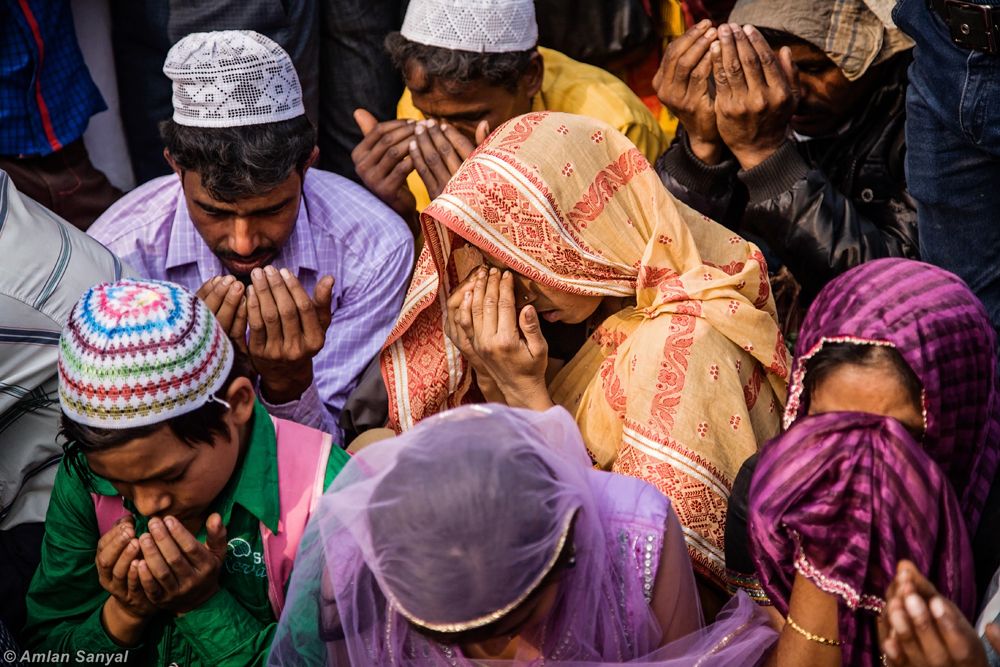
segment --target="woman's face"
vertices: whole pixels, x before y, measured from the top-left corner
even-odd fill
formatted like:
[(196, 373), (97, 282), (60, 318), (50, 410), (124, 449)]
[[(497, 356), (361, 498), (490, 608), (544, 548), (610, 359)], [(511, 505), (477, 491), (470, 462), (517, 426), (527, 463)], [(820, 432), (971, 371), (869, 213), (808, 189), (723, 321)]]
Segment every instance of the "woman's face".
[(844, 363), (831, 370), (812, 390), (809, 399), (808, 414), (815, 415), (839, 411), (869, 413), (893, 418), (900, 422), (918, 440), (922, 437), (924, 426), (921, 406), (915, 403), (899, 374), (891, 364), (864, 365)]
[[(528, 305), (533, 305), (540, 317), (550, 322), (562, 322), (568, 324), (577, 324), (585, 321), (595, 313), (603, 300), (604, 296), (581, 295), (563, 291), (541, 284), (511, 270), (514, 279), (516, 304), (518, 311)], [(503, 270), (510, 270), (508, 266), (500, 260), (488, 256), (484, 258), (488, 265)]]

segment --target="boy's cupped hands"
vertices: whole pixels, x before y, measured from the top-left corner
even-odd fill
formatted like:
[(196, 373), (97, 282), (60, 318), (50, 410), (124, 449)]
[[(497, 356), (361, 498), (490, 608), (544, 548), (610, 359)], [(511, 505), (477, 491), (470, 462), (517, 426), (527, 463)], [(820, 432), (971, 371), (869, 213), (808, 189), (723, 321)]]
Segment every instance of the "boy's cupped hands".
[(204, 545), (174, 517), (150, 519), (148, 532), (137, 538), (132, 516), (121, 518), (98, 542), (96, 564), (101, 585), (111, 595), (102, 612), (102, 621), (111, 638), (125, 646), (138, 644), (147, 621), (159, 612), (183, 614), (203, 604), (219, 590), (219, 575), (227, 550), (226, 531), (219, 514), (213, 513), (206, 522), (207, 541)]

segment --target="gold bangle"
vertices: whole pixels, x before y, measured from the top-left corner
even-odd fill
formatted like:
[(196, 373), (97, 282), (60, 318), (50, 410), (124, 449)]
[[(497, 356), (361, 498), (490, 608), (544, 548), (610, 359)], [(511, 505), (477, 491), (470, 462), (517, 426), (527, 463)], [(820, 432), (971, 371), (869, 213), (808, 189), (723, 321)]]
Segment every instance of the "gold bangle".
[(786, 617), (786, 622), (792, 629), (800, 634), (807, 639), (814, 642), (827, 646), (840, 646), (841, 642), (838, 640), (834, 640), (818, 635), (812, 633), (799, 626), (790, 615)]

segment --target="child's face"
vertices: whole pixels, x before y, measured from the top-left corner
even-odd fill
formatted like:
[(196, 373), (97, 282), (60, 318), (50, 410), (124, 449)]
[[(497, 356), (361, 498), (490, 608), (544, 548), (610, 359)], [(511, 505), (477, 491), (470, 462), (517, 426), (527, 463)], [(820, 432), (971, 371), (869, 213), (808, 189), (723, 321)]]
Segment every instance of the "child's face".
[(230, 385), (226, 399), (232, 407), (223, 416), (229, 430), (225, 436), (216, 436), (212, 444), (200, 443), (189, 445), (175, 436), (166, 425), (149, 435), (110, 449), (87, 453), (87, 462), (93, 472), (111, 482), (120, 494), (131, 501), (139, 512), (147, 518), (173, 516), (195, 535), (203, 525), (211, 504), (227, 484), (238, 462), (246, 429), (253, 411), (253, 388), (248, 379), (239, 378)]

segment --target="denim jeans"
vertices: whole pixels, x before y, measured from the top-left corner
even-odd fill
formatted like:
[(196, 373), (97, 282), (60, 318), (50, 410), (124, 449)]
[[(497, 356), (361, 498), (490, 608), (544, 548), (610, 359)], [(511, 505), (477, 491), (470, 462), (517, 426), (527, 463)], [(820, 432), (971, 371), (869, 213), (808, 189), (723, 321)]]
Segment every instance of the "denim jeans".
[[(922, 259), (960, 275), (983, 302), (995, 329), (1000, 330), (1000, 57), (954, 46), (944, 20), (928, 8), (925, 0), (899, 0), (893, 13), (896, 24), (916, 41), (907, 97), (906, 143), (907, 147), (906, 175), (909, 192), (918, 201), (919, 233)], [(977, 4), (988, 4), (988, 0), (970, 0)]]

